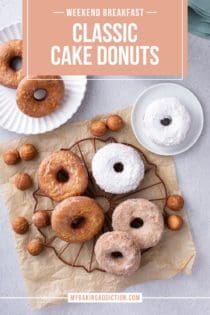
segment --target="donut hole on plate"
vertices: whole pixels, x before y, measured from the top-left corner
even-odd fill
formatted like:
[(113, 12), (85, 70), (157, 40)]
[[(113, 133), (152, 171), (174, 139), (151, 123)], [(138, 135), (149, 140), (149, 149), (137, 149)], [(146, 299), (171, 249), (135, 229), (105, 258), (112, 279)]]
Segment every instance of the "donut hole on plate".
[(47, 98), (48, 94), (47, 90), (46, 89), (38, 88), (40, 89), (36, 89), (33, 94), (33, 98), (37, 101), (40, 102), (38, 101), (43, 101)]
[(78, 216), (74, 218), (73, 218), (71, 222), (71, 228), (75, 230), (77, 229), (81, 229), (84, 225), (86, 220), (84, 216)]
[(22, 67), (22, 57), (20, 56), (14, 56), (14, 57), (10, 59), (9, 66), (12, 70), (17, 71), (19, 71)]
[(120, 162), (116, 162), (118, 163), (115, 163), (113, 167), (116, 172), (119, 173), (123, 172), (124, 168), (124, 167), (123, 163)]
[(135, 217), (137, 218), (133, 218), (130, 223), (130, 227), (136, 229), (140, 228), (144, 225), (144, 221), (139, 217)]
[(166, 127), (170, 125), (172, 122), (172, 117), (168, 116), (164, 117), (160, 120), (161, 125)]
[(64, 183), (68, 182), (69, 178), (69, 174), (66, 170), (62, 168), (62, 169), (59, 170), (56, 175), (56, 178), (59, 183)]
[(118, 259), (123, 258), (123, 254), (119, 251), (113, 251), (113, 253), (112, 251), (110, 255), (111, 257), (111, 258), (115, 260)]

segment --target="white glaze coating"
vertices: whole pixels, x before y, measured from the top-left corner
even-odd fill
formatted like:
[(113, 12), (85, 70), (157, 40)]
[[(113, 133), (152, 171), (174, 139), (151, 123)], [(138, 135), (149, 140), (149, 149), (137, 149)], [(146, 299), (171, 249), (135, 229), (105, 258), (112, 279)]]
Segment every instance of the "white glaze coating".
[[(93, 175), (96, 181), (100, 188), (107, 192), (116, 194), (125, 193), (136, 189), (140, 183), (144, 176), (144, 164), (138, 152), (130, 146), (116, 143), (112, 143), (105, 146), (97, 152), (93, 158), (92, 163), (92, 169)], [(115, 172), (114, 165), (120, 162), (123, 166), (123, 171), (119, 172)]]
[[(191, 121), (190, 116), (184, 105), (182, 105), (178, 99), (174, 97), (169, 97), (165, 98), (157, 99), (148, 105), (143, 119), (145, 132), (150, 139), (157, 144), (168, 146), (171, 146), (179, 144), (184, 141), (189, 130)], [(165, 118), (171, 118), (171, 123), (167, 126), (161, 125), (161, 120)]]

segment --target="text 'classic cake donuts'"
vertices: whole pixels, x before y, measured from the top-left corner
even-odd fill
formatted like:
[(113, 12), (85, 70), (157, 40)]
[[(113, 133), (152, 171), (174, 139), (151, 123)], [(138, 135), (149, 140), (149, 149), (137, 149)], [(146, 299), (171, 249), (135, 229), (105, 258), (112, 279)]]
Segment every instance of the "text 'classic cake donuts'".
[(138, 245), (140, 249), (144, 249), (152, 247), (156, 245), (160, 240), (163, 233), (164, 228), (164, 224), (163, 217), (158, 207), (153, 203), (145, 199), (138, 198), (140, 199), (130, 199), (125, 201), (118, 205), (113, 214), (112, 219), (112, 225), (114, 230), (123, 231), (129, 233), (133, 237), (135, 241)]
[(139, 268), (141, 259), (141, 254), (133, 239), (131, 239), (128, 233), (119, 231), (114, 231), (112, 232), (108, 232), (100, 236), (96, 243), (95, 247), (95, 251), (96, 259), (99, 264), (100, 268), (101, 268), (107, 272), (118, 275), (129, 275), (135, 272)]
[(20, 110), (27, 115), (36, 118), (45, 116), (53, 112), (59, 107), (64, 96), (64, 83), (60, 76), (38, 76), (36, 77), (31, 77), (29, 81), (26, 77), (21, 81), (18, 87), (16, 97), (17, 104)]
[(72, 196), (76, 196), (80, 195), (84, 193), (87, 187), (88, 183), (88, 174), (86, 169), (83, 163), (79, 157), (75, 154), (69, 151), (60, 150), (51, 154), (42, 161), (39, 167), (38, 172), (38, 180), (40, 189), (48, 196), (54, 200), (58, 202)]
[(90, 240), (99, 233), (102, 228), (104, 221), (104, 214), (103, 209), (92, 199), (87, 197), (81, 196), (68, 198), (57, 205), (52, 214), (51, 223), (52, 221), (52, 228), (55, 232), (58, 237), (67, 242), (77, 243), (84, 242)]
[(136, 150), (131, 147), (127, 145), (116, 143), (111, 143), (98, 150), (94, 156), (92, 162), (92, 170), (94, 178), (99, 187), (106, 192), (116, 194), (126, 193), (136, 189), (140, 183), (144, 176), (144, 164), (139, 154)]
[(15, 63), (15, 62), (22, 61), (23, 45), (23, 44), (22, 40), (11, 40), (0, 45), (0, 84), (10, 88), (17, 88), (18, 85), (22, 78), (22, 69), (18, 67), (17, 69)]

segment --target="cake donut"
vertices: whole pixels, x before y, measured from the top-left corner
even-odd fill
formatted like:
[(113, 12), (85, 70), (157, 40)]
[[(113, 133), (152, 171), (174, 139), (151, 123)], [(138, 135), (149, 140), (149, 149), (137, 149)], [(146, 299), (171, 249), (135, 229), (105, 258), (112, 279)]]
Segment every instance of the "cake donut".
[(17, 104), (20, 110), (27, 115), (33, 117), (37, 118), (45, 116), (55, 111), (59, 107), (64, 96), (64, 83), (60, 76), (37, 76), (36, 77), (32, 77), (28, 81), (26, 77), (20, 83), (17, 90), (16, 97)]
[(96, 259), (100, 267), (107, 272), (118, 275), (130, 275), (136, 271), (139, 268), (141, 259), (141, 254), (133, 239), (129, 235), (128, 233), (119, 231), (111, 231), (113, 232), (108, 232), (101, 235), (97, 241), (95, 247), (95, 251)]
[(92, 199), (87, 197), (81, 196), (67, 198), (57, 205), (52, 214), (51, 220), (52, 228), (58, 237), (63, 240), (67, 242), (76, 243), (84, 242), (90, 240), (101, 231), (102, 227), (104, 223), (104, 213), (102, 208)]
[(0, 84), (10, 88), (17, 88), (17, 87), (23, 76), (22, 75), (22, 69), (18, 67), (16, 69), (15, 65), (15, 61), (21, 61), (22, 59), (23, 48), (23, 44), (22, 40), (11, 40), (0, 45)]
[(116, 194), (126, 193), (135, 190), (138, 186), (144, 177), (144, 164), (139, 153), (135, 149), (130, 146), (122, 144), (116, 143), (110, 143), (97, 151), (92, 160), (92, 170), (93, 176), (98, 186), (106, 192)]
[(138, 198), (140, 199), (130, 199), (123, 202), (117, 206), (113, 213), (112, 220), (112, 225), (114, 230), (127, 232), (133, 237), (136, 243), (140, 249), (144, 249), (148, 248), (153, 247), (159, 242), (162, 236), (164, 228), (164, 224), (163, 217), (158, 207), (153, 203), (145, 199)]
[(40, 189), (48, 196), (55, 201), (59, 202), (69, 197), (74, 196), (80, 195), (84, 193), (87, 187), (88, 183), (88, 174), (86, 168), (80, 158), (75, 154), (69, 151), (60, 150), (51, 154), (44, 159), (41, 163), (38, 169), (38, 181)]
[(173, 97), (164, 98), (158, 99), (149, 104), (146, 110), (143, 120), (144, 128), (147, 135), (154, 143), (166, 146), (170, 146), (177, 145), (183, 142), (189, 130), (191, 121), (190, 115), (184, 105), (182, 105), (178, 99)]

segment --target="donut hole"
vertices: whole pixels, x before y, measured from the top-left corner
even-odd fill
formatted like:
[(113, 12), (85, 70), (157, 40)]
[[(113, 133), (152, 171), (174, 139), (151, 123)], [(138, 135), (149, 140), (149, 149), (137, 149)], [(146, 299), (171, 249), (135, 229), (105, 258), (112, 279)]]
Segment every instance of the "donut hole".
[(161, 125), (165, 126), (169, 126), (172, 122), (172, 118), (169, 116), (165, 117), (164, 118), (160, 120)]
[(115, 163), (113, 167), (116, 172), (119, 173), (123, 171), (124, 167), (122, 163), (120, 162), (116, 163)]
[(143, 226), (144, 222), (141, 218), (134, 218), (130, 223), (130, 227), (133, 228), (137, 229)]
[(119, 251), (114, 251), (113, 253), (112, 251), (110, 255), (112, 259), (116, 259), (123, 258), (123, 254)]
[(81, 216), (80, 216), (73, 218), (71, 224), (71, 228), (74, 229), (79, 229), (83, 227), (85, 223), (85, 217)]
[(64, 183), (68, 182), (69, 178), (69, 174), (68, 173), (65, 169), (61, 169), (57, 172), (56, 177), (57, 181), (61, 183)]
[(20, 56), (16, 56), (12, 58), (11, 59), (9, 65), (11, 69), (15, 71), (19, 71), (22, 67), (22, 57)]
[(43, 89), (39, 88), (41, 89), (36, 89), (33, 94), (34, 99), (37, 101), (43, 101), (47, 98), (48, 94), (47, 90), (45, 89)]

